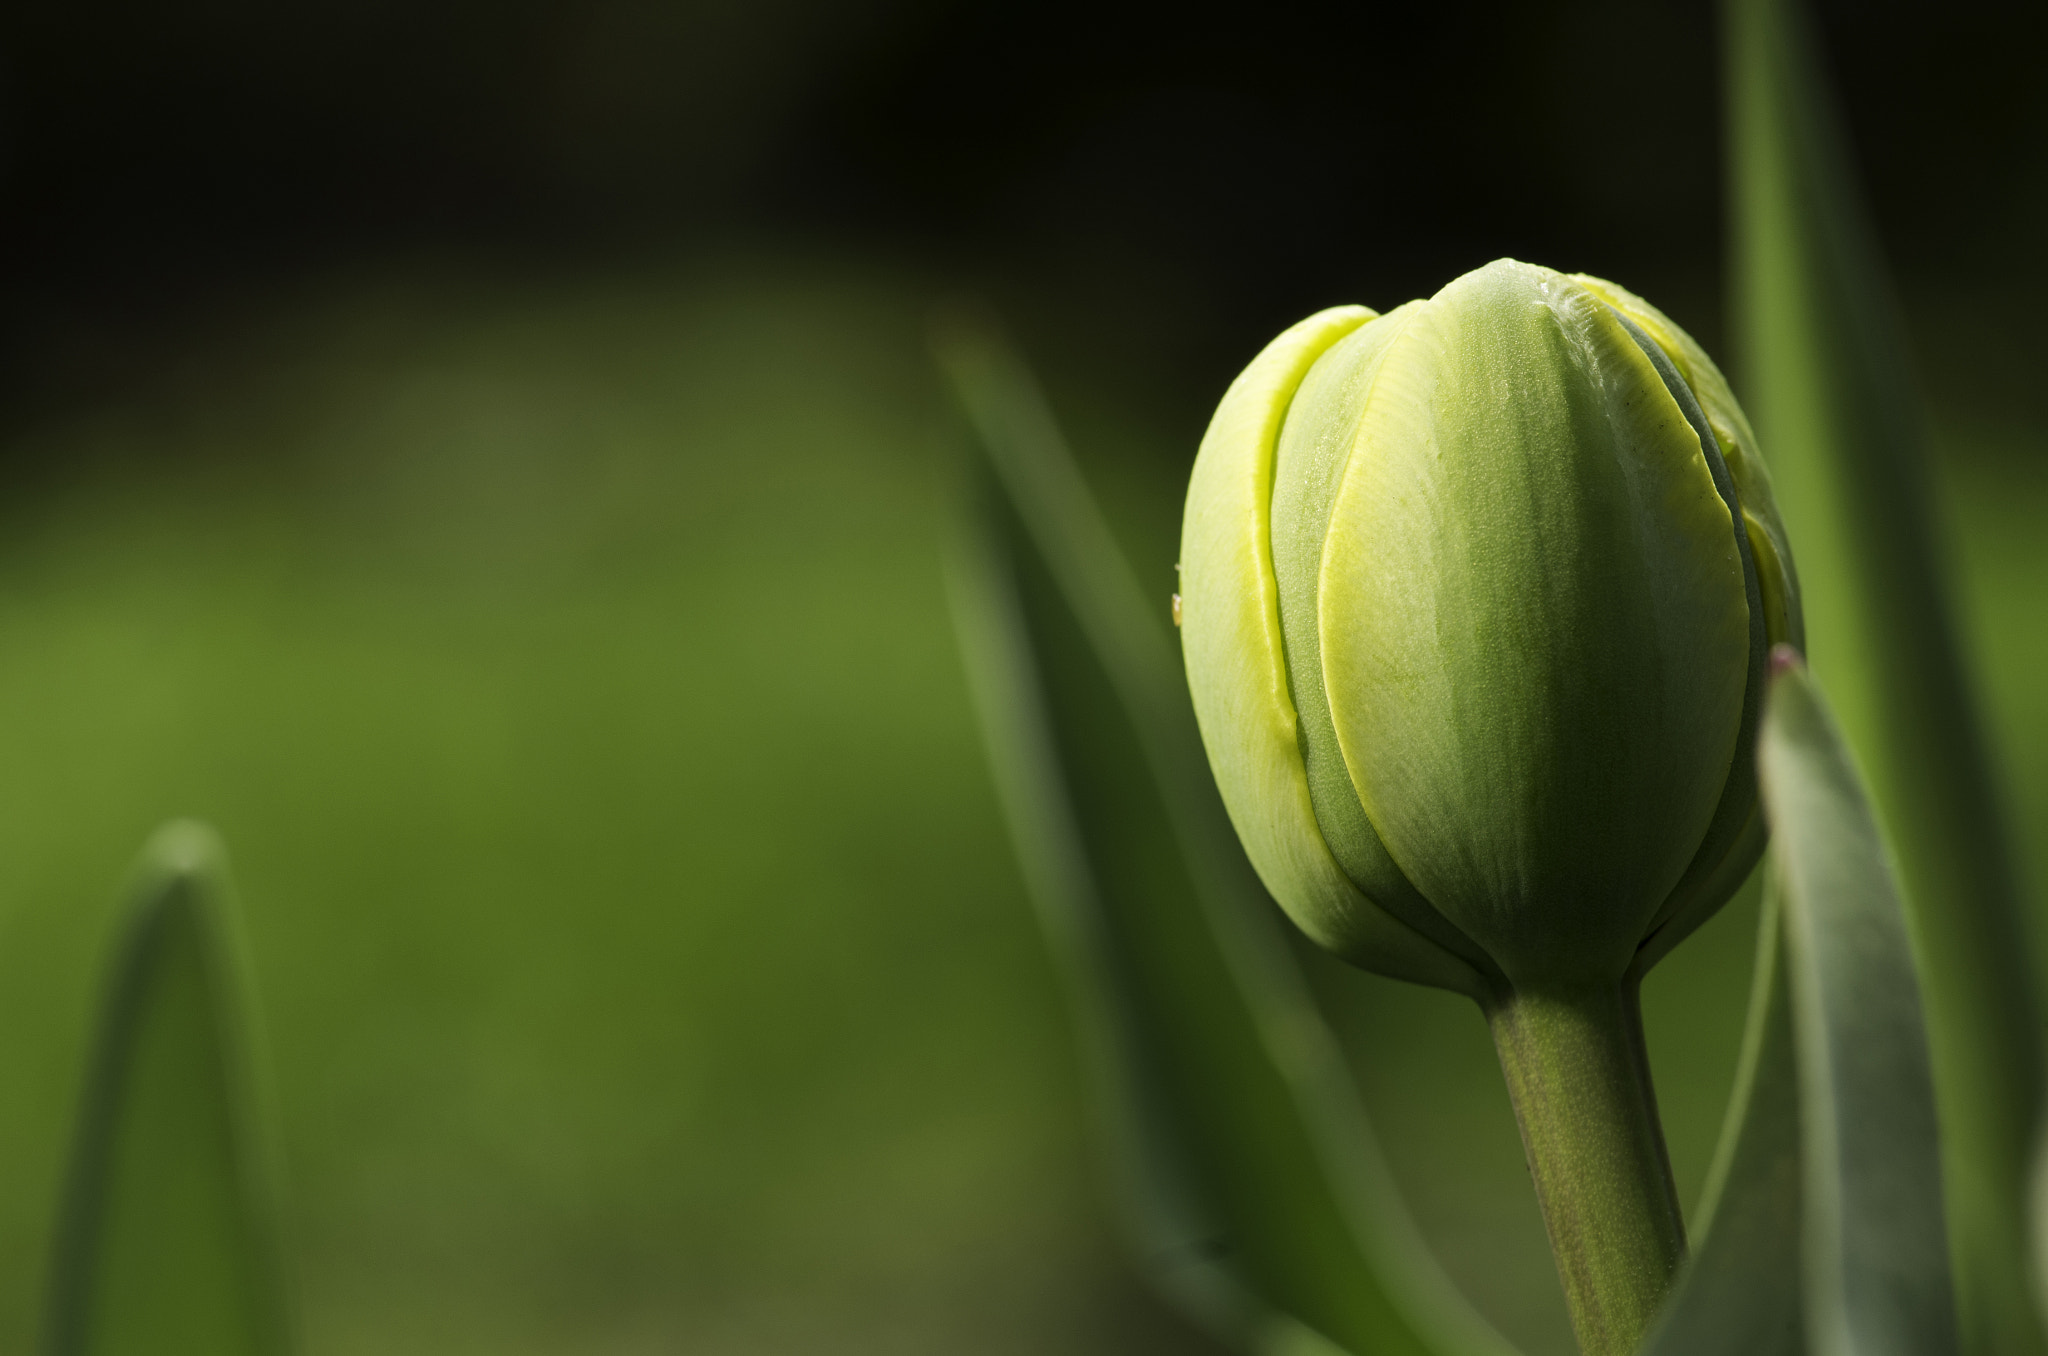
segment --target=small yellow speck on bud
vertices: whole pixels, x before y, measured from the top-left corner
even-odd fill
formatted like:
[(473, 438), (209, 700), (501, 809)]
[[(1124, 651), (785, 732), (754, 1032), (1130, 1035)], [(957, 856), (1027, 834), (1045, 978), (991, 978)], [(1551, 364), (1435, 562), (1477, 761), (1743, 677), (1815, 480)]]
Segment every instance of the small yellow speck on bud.
[(1170, 602), (1172, 622), (1177, 629), (1182, 623), (1182, 602), (1181, 595), (1176, 592), (1171, 595)]

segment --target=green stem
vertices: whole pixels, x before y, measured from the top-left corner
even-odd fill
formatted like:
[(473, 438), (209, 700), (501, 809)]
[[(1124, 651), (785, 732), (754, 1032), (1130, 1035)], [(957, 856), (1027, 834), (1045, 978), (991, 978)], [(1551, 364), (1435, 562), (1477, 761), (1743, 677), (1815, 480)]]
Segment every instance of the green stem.
[(1627, 1356), (1641, 1343), (1684, 1257), (1686, 1241), (1645, 1058), (1635, 984), (1629, 982), (1606, 987), (1513, 992), (1490, 1007), (1488, 1020), (1507, 1082), (1577, 1339), (1585, 1356)]

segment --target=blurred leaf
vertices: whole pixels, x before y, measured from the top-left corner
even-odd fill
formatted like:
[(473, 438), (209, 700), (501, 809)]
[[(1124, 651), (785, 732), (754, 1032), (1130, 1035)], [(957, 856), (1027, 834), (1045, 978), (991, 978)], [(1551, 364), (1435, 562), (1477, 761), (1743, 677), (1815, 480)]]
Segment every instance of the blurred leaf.
[(1767, 878), (1748, 1023), (1727, 1123), (1695, 1223), (1695, 1251), (1646, 1348), (1644, 1356), (1792, 1356), (1805, 1350), (1800, 1289), (1802, 1258), (1802, 1187), (1798, 1073), (1781, 933), (1783, 909), (1774, 886)]
[(1357, 1353), (1505, 1353), (1510, 1350), (1449, 1286), (1409, 1218), (1330, 1035), (1217, 797), (1165, 627), (1167, 598), (1148, 598), (1132, 577), (1029, 375), (989, 327), (958, 319), (937, 331), (936, 348), (986, 455), (969, 470), (974, 508), (965, 514), (949, 568), (956, 620), (1012, 831), (1092, 1055), (1128, 1209), (1146, 1264), (1165, 1289), (1228, 1341), (1265, 1352), (1304, 1352), (1329, 1341)]
[(1956, 1349), (1935, 1098), (1913, 954), (1882, 838), (1854, 767), (1811, 680), (1795, 666), (1773, 680), (1759, 751), (1761, 785), (1774, 836), (1773, 865), (1783, 909), (1785, 955), (1798, 1064), (1805, 1187), (1807, 1328), (1815, 1350), (1826, 1356), (1890, 1352), (1937, 1356)]
[(54, 1254), (47, 1348), (56, 1356), (277, 1356), (290, 1346), (264, 1168), (253, 1112), (240, 982), (229, 929), (225, 862), (215, 835), (203, 826), (183, 821), (160, 829), (144, 850), (124, 931), (106, 989)]
[(1833, 692), (1848, 740), (1866, 764), (1880, 821), (1895, 848), (1926, 992), (1965, 1350), (2007, 1356), (2048, 1350), (2029, 1292), (2024, 1208), (2026, 1163), (2043, 1092), (2043, 1057), (2014, 863), (1944, 591), (1918, 410), (1900, 321), (1802, 12), (1787, 0), (1729, 0), (1728, 25), (1736, 304), (1749, 392), (1801, 570), (1813, 664)]
[(2048, 1121), (2044, 1123), (2036, 1148), (2029, 1188), (2029, 1197), (2032, 1220), (2030, 1254), (2036, 1298), (2044, 1313), (2048, 1313)]

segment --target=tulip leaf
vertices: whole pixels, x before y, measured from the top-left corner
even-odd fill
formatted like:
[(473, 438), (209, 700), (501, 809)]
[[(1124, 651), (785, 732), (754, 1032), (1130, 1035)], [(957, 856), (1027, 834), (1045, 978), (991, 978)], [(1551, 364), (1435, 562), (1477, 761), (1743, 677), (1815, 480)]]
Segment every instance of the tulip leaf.
[(261, 1145), (253, 1112), (240, 976), (231, 941), (224, 860), (213, 833), (194, 823), (174, 823), (159, 831), (145, 849), (105, 992), (56, 1240), (46, 1338), (52, 1356), (279, 1356), (291, 1347)]
[(1726, 1129), (1695, 1221), (1695, 1251), (1645, 1350), (1645, 1356), (1795, 1356), (1805, 1350), (1800, 1285), (1802, 1262), (1802, 1186), (1798, 1072), (1781, 935), (1782, 908), (1775, 885), (1767, 879), (1748, 1023)]
[(2029, 1193), (2031, 1212), (2031, 1256), (2035, 1294), (2044, 1311), (2048, 1313), (2048, 1122), (2044, 1122), (2035, 1150)]
[(1944, 1356), (1957, 1350), (1934, 1090), (1913, 955), (1900, 898), (1869, 801), (1815, 686), (1796, 665), (1773, 679), (1760, 741), (1759, 769), (1773, 840), (1750, 1017), (1729, 1123), (1703, 1204), (1698, 1249), (1644, 1353), (1648, 1356)]
[(1848, 741), (1868, 769), (1878, 817), (1894, 850), (1923, 976), (1942, 1126), (1950, 1225), (1966, 1351), (2007, 1356), (2048, 1351), (2029, 1288), (2025, 1185), (2030, 1149), (2044, 1094), (2042, 1033), (2023, 934), (2021, 888), (1945, 591), (1919, 411), (1902, 326), (1803, 12), (1788, 0), (1731, 0), (1727, 8), (1736, 306), (1751, 408), (1799, 559), (1813, 665), (1832, 690)]
[(1853, 764), (1812, 681), (1795, 665), (1774, 678), (1758, 752), (1764, 804), (1774, 832), (1773, 868), (1783, 906), (1785, 952), (1798, 1061), (1804, 1173), (1807, 1328), (1816, 1352), (1939, 1356), (1956, 1350), (1957, 1332), (1946, 1239), (1937, 1111), (1917, 975), (1900, 896), (1876, 821)]
[(1275, 911), (1243, 856), (1212, 781), (1165, 625), (1166, 599), (1146, 600), (1072, 461), (1034, 381), (989, 325), (957, 318), (937, 330), (936, 352), (971, 423), (976, 446), (948, 571), (956, 622), (1005, 812), (1096, 1072), (1127, 1214), (1145, 1263), (1164, 1291), (1241, 1350), (1475, 1356), (1510, 1352), (1443, 1277), (1407, 1215), (1331, 1034), (1314, 1005)]

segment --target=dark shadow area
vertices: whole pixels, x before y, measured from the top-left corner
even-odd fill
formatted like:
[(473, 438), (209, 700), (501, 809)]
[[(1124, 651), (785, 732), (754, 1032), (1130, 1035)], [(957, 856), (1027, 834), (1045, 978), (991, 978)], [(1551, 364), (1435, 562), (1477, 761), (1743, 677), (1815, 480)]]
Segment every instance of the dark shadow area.
[[(679, 241), (798, 239), (875, 249), (1003, 294), (1026, 324), (1056, 325), (1075, 363), (1090, 364), (1089, 333), (1168, 405), (1200, 410), (1263, 335), (1336, 298), (1389, 306), (1501, 253), (1600, 272), (1655, 296), (1714, 348), (1720, 332), (1717, 47), (1711, 6), (1582, 3), (1298, 6), (1227, 17), (1075, 2), (965, 6), (920, 0), (670, 4), (636, 0), (258, 5), (242, 0), (170, 6), (101, 1), (13, 6), (0, 25), (0, 268), (9, 302), (0, 357), (12, 419), (145, 366), (200, 314), (259, 299), (303, 273), (420, 252), (493, 256), (517, 267), (672, 251)], [(1940, 7), (1826, 4), (1822, 17), (1877, 208), (1908, 285), (1973, 296), (2048, 225), (2048, 104), (2037, 91), (2048, 26), (2038, 6), (1981, 1)]]

